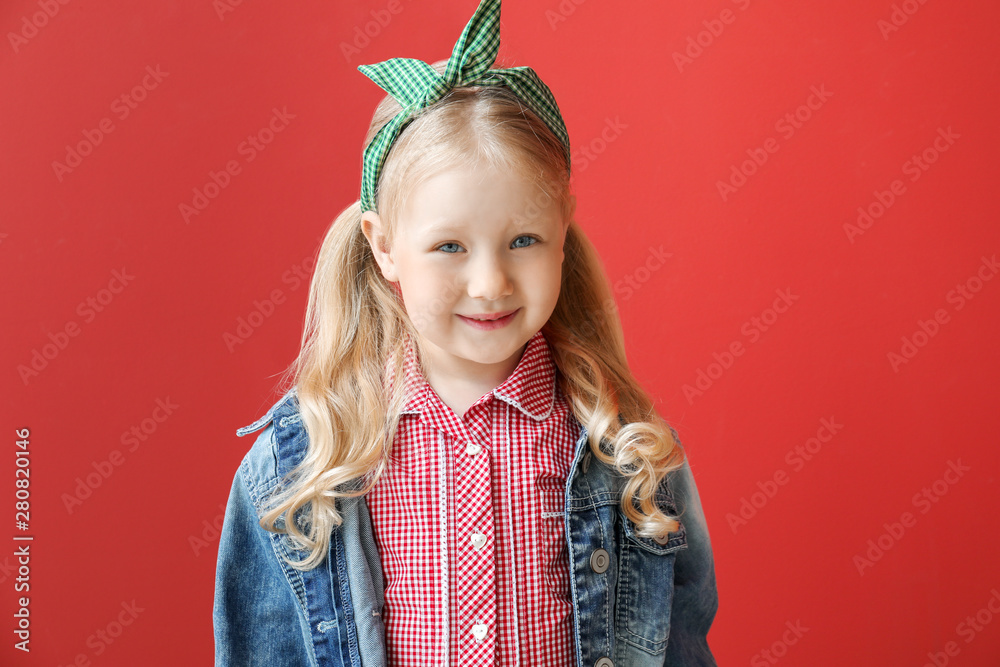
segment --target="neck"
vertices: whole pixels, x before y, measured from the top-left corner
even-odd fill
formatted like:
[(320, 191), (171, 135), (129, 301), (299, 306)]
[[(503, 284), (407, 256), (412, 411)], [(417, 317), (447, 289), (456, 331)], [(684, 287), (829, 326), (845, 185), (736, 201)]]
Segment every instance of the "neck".
[(511, 375), (519, 362), (527, 346), (526, 344), (510, 358), (495, 364), (482, 364), (462, 359), (446, 354), (442, 350), (429, 346), (418, 351), (424, 375), (428, 383), (448, 406), (460, 417), (464, 415), (465, 411), (482, 396), (501, 384)]

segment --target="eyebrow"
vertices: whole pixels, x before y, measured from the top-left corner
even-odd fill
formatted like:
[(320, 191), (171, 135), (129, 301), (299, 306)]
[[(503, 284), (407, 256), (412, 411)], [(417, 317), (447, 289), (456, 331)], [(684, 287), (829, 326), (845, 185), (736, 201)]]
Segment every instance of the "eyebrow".
[[(425, 232), (429, 234), (444, 234), (457, 231), (463, 226), (458, 223), (438, 222), (431, 225), (425, 228)], [(519, 227), (537, 227), (545, 225), (545, 220), (540, 216), (532, 216), (534, 217), (518, 219), (514, 224)]]

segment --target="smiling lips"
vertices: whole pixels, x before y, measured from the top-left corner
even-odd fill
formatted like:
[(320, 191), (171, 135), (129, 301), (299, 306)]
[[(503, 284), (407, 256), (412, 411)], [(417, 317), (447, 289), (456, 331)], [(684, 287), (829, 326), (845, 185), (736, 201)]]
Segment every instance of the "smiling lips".
[(461, 316), (471, 319), (493, 321), (507, 316), (515, 312), (518, 309), (512, 309), (514, 310), (502, 311), (495, 313), (483, 313), (466, 316)]
[(458, 315), (463, 321), (478, 329), (485, 330), (490, 330), (500, 328), (504, 326), (512, 320), (514, 316), (520, 309), (517, 309), (492, 313), (481, 313), (468, 316)]

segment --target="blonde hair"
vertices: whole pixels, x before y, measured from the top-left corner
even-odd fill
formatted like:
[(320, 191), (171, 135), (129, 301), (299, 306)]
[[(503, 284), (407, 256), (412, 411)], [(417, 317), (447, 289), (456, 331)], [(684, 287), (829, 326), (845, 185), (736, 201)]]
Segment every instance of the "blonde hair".
[[(386, 367), (397, 378), (404, 377), (405, 341), (417, 338), (397, 291), (380, 272), (362, 228), (359, 200), (339, 213), (323, 239), (310, 289), (300, 353), (278, 384), (296, 387), (302, 422), (308, 436), (308, 451), (271, 497), (259, 524), (271, 532), (286, 533), (293, 549), (310, 552), (306, 558), (287, 562), (303, 571), (321, 564), (328, 551), (331, 532), (342, 523), (337, 500), (367, 494), (385, 469), (405, 398), (405, 382), (386, 383)], [(621, 326), (599, 255), (572, 218), (566, 232), (560, 295), (552, 315), (541, 330), (553, 353), (559, 385), (579, 422), (587, 427), (591, 452), (624, 476), (621, 507), (643, 537), (659, 537), (678, 530), (677, 517), (667, 516), (657, 504), (656, 493), (667, 473), (682, 466), (685, 456), (672, 428), (655, 412), (652, 401), (628, 369)], [(452, 88), (442, 99), (420, 112), (404, 129), (388, 155), (376, 192), (377, 207), (391, 241), (394, 223), (414, 186), (447, 167), (488, 164), (535, 180), (539, 193), (526, 212), (555, 198), (566, 220), (574, 211), (563, 144), (507, 87)], [(364, 145), (401, 109), (388, 95), (377, 106)], [(443, 60), (433, 66), (443, 72)]]

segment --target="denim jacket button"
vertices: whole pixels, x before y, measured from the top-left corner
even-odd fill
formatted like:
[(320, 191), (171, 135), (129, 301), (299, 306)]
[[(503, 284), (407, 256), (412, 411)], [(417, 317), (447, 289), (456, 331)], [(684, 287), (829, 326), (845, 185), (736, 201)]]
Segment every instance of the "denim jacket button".
[[(600, 548), (594, 551), (590, 559), (590, 564), (595, 573), (602, 574), (608, 569), (610, 559), (607, 550)], [(603, 665), (599, 660), (598, 665)], [(610, 662), (606, 664), (611, 664)]]
[(602, 657), (595, 663), (595, 667), (614, 667), (614, 663), (611, 659), (606, 657)]
[(662, 546), (667, 544), (669, 540), (669, 536), (657, 536), (653, 538), (654, 540), (657, 544)]

